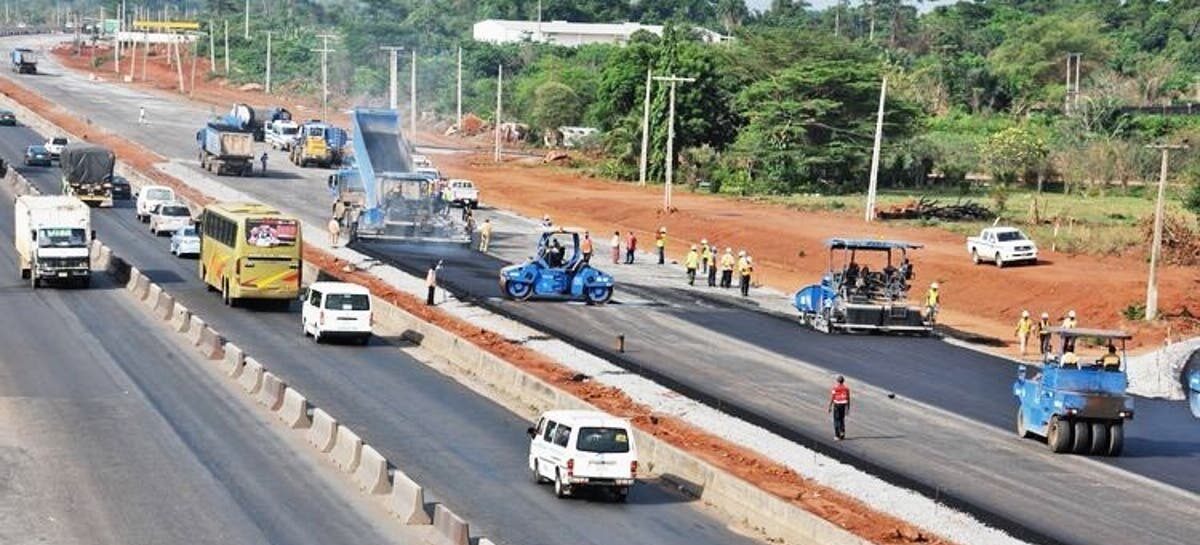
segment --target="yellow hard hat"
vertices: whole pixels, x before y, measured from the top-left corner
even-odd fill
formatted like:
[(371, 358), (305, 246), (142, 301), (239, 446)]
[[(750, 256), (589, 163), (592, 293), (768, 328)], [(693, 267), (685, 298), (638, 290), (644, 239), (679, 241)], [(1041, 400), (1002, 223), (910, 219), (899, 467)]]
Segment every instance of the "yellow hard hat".
[(1029, 311), (1025, 310), (1023, 310), (1022, 313), (1022, 317), (1029, 317), (1030, 315)]
[(693, 244), (690, 247), (690, 249), (694, 251), (697, 250), (697, 245)]
[(935, 290), (939, 288), (939, 286), (937, 282), (936, 281), (931, 283), (930, 288)]

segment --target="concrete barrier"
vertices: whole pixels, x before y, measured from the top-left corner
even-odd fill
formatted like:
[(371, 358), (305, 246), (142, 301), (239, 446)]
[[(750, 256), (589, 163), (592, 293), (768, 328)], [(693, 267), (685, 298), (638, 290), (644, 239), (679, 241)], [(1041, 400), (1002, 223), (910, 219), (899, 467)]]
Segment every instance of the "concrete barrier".
[(263, 373), (261, 386), (258, 392), (255, 396), (257, 403), (265, 407), (270, 411), (276, 411), (282, 403), (283, 399), (283, 392), (286, 385), (275, 375), (268, 371)]
[(336, 440), (329, 454), (334, 464), (347, 474), (355, 471), (359, 465), (363, 443), (360, 437), (346, 426), (338, 426), (336, 434)]
[(92, 254), (92, 267), (97, 270), (103, 271), (107, 271), (109, 266), (110, 266), (112, 253), (108, 247), (100, 243)]
[(388, 462), (378, 451), (365, 443), (361, 448), (359, 464), (354, 474), (354, 478), (360, 489), (368, 494), (386, 494), (390, 492), (391, 486), (388, 473)]
[(311, 421), (308, 412), (309, 406), (306, 398), (291, 387), (286, 387), (284, 391), (282, 403), (276, 414), (279, 419), (285, 423), (289, 428), (296, 429), (305, 429), (311, 427)]
[(145, 276), (139, 272), (135, 277), (131, 275), (130, 282), (132, 283), (133, 287), (131, 291), (135, 299), (139, 301), (144, 300), (148, 292), (150, 284), (150, 280)]
[(213, 360), (217, 360), (221, 359), (223, 355), (222, 348), (222, 340), (219, 334), (210, 327), (206, 326), (201, 329), (196, 345), (199, 351), (208, 359)]
[(314, 408), (312, 418), (312, 424), (306, 436), (307, 441), (320, 452), (328, 454), (335, 445), (339, 425), (336, 419), (333, 418), (323, 410), (319, 408)]
[(392, 491), (386, 503), (387, 510), (399, 518), (404, 525), (426, 525), (431, 524), (431, 520), (425, 508), (423, 488), (397, 468), (393, 473)]
[(223, 348), (224, 356), (221, 361), (221, 371), (228, 376), (235, 379), (239, 377), (243, 372), (244, 352), (236, 345), (232, 343), (226, 343)]
[(176, 302), (172, 311), (172, 315), (170, 321), (172, 329), (177, 332), (182, 333), (187, 333), (190, 322), (191, 314), (189, 309), (181, 303)]
[(143, 303), (150, 309), (154, 309), (157, 305), (159, 296), (163, 293), (162, 287), (156, 283), (149, 283)]
[(469, 526), (466, 521), (454, 513), (442, 504), (437, 504), (434, 508), (433, 525), (439, 537), (446, 543), (453, 545), (469, 545)]
[(130, 269), (129, 278), (126, 284), (126, 289), (132, 293), (136, 291), (137, 280), (143, 276), (138, 268), (131, 266)]
[(252, 395), (256, 394), (261, 387), (263, 374), (264, 370), (261, 364), (251, 357), (245, 357), (241, 373), (237, 380), (245, 392)]
[(163, 290), (158, 294), (153, 313), (157, 318), (168, 322), (171, 319), (175, 304), (175, 300), (173, 296)]
[(192, 345), (198, 345), (204, 328), (207, 324), (203, 319), (194, 314), (190, 316), (187, 331), (186, 331), (188, 339)]

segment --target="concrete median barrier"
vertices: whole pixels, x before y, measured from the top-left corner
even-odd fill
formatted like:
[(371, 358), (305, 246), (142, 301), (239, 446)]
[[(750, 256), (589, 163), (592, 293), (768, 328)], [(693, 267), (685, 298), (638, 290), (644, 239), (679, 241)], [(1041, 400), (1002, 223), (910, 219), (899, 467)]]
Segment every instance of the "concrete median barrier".
[(171, 319), (175, 305), (175, 301), (174, 297), (165, 291), (162, 291), (158, 294), (154, 308), (154, 316), (162, 320), (167, 321)]
[(219, 360), (223, 357), (222, 346), (222, 340), (219, 334), (209, 326), (205, 326), (201, 330), (198, 340), (196, 344), (198, 349), (207, 359), (214, 360)]
[(144, 278), (140, 271), (137, 267), (131, 266), (128, 280), (126, 284), (126, 289), (132, 293), (136, 292), (136, 288), (137, 282), (139, 278)]
[(445, 543), (452, 545), (470, 545), (469, 540), (469, 526), (466, 521), (454, 513), (448, 508), (441, 504), (436, 504), (434, 508), (433, 525), (439, 538)]
[(107, 247), (100, 243), (98, 239), (94, 239), (90, 254), (91, 260), (91, 269), (102, 271), (107, 271), (111, 260), (111, 250)]
[(308, 442), (320, 452), (325, 453), (329, 453), (335, 445), (339, 425), (337, 421), (322, 409), (318, 408), (314, 408), (312, 418), (312, 424), (308, 431), (306, 438)]
[(286, 387), (282, 380), (272, 373), (268, 371), (263, 373), (261, 386), (255, 397), (258, 404), (264, 406), (270, 411), (275, 411), (282, 404), (283, 398), (283, 392)]
[(397, 468), (392, 474), (392, 491), (386, 503), (387, 510), (400, 519), (403, 524), (410, 525), (431, 525), (431, 519), (425, 509), (423, 488)]
[(391, 488), (388, 472), (388, 462), (378, 451), (365, 443), (361, 448), (359, 464), (354, 473), (354, 479), (361, 490), (368, 494), (377, 495), (387, 494)]
[(236, 379), (242, 374), (245, 356), (243, 351), (236, 345), (232, 343), (226, 343), (223, 348), (224, 356), (221, 361), (221, 371), (229, 377)]
[(276, 414), (279, 419), (285, 423), (289, 428), (296, 429), (305, 429), (311, 427), (311, 421), (308, 412), (309, 406), (306, 398), (291, 387), (286, 387), (284, 391), (282, 403)]
[(191, 317), (191, 312), (187, 307), (177, 301), (172, 310), (172, 315), (170, 320), (171, 328), (178, 333), (187, 333)]
[(131, 275), (129, 285), (133, 286), (130, 290), (135, 299), (139, 301), (144, 300), (147, 294), (149, 288), (150, 282), (148, 278), (138, 271), (136, 275)]
[(189, 324), (186, 332), (189, 342), (193, 345), (198, 345), (204, 328), (208, 324), (201, 318), (193, 314), (189, 318)]
[(353, 473), (359, 465), (363, 443), (360, 437), (346, 426), (338, 426), (336, 434), (336, 441), (330, 453), (331, 459), (338, 468), (347, 473)]
[(245, 357), (241, 373), (237, 380), (239, 384), (246, 393), (253, 395), (257, 393), (261, 387), (264, 370), (261, 364), (251, 357)]
[(159, 296), (163, 293), (162, 287), (156, 283), (151, 282), (148, 285), (145, 296), (142, 300), (147, 308), (154, 309), (157, 305)]

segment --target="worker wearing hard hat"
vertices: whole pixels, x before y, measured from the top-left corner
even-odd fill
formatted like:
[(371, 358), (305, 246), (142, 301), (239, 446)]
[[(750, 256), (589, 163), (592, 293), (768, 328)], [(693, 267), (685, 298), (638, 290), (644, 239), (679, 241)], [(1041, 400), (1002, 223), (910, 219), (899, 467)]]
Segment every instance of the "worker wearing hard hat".
[(925, 301), (926, 317), (931, 323), (935, 321), (937, 313), (940, 308), (940, 295), (938, 283), (936, 281), (931, 283), (925, 297)]
[(655, 242), (658, 255), (658, 264), (661, 265), (665, 264), (665, 251), (667, 230), (665, 226), (660, 228), (656, 235)]
[(713, 264), (713, 254), (707, 239), (702, 239), (700, 245), (700, 254), (701, 274), (708, 274), (708, 270)]
[(696, 245), (691, 245), (690, 249), (685, 258), (685, 267), (687, 272), (688, 284), (690, 286), (694, 285), (695, 277), (701, 258)]
[(721, 274), (720, 287), (727, 289), (731, 287), (732, 283), (732, 276), (736, 264), (736, 260), (732, 253), (732, 249), (727, 247), (724, 254), (721, 258), (720, 262)]
[(742, 296), (748, 296), (751, 282), (751, 278), (753, 271), (753, 264), (752, 257), (747, 255), (744, 251), (740, 253), (744, 256), (739, 260), (738, 267), (738, 272), (740, 280), (739, 286)]
[(1048, 312), (1042, 312), (1039, 320), (1035, 326), (1040, 345), (1040, 351), (1043, 357), (1051, 352), (1051, 334), (1049, 330), (1053, 326)]
[(717, 287), (717, 268), (716, 257), (719, 250), (715, 244), (708, 246), (707, 252), (710, 257), (707, 274), (707, 283), (708, 287)]
[[(1077, 327), (1076, 311), (1070, 309), (1059, 325), (1064, 329), (1072, 329)], [(1073, 352), (1075, 347), (1075, 338), (1072, 336), (1064, 336), (1063, 339), (1064, 352)]]
[(1015, 333), (1019, 342), (1021, 356), (1024, 357), (1027, 355), (1027, 349), (1028, 341), (1034, 324), (1027, 309), (1023, 310), (1019, 319), (1016, 325)]

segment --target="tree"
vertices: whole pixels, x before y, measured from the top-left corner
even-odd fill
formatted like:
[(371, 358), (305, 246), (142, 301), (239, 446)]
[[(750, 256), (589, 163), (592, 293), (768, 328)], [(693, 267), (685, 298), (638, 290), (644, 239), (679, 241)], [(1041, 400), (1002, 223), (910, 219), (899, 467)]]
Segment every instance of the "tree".
[(1021, 113), (1036, 105), (1057, 104), (1064, 95), (1065, 61), (1067, 53), (1080, 53), (1082, 57), (1081, 75), (1087, 75), (1093, 67), (1100, 66), (1110, 55), (1110, 42), (1101, 34), (1102, 24), (1094, 15), (1071, 16), (1055, 14), (1034, 19), (1032, 23), (1020, 27), (989, 55), (988, 62), (992, 71), (1002, 78), (1009, 94), (1014, 100), (1014, 112)]
[(1026, 127), (1014, 126), (995, 133), (988, 138), (981, 152), (983, 161), (997, 183), (1004, 185), (1020, 180), (1027, 181), (1030, 174), (1035, 173), (1045, 162), (1050, 152), (1045, 139)]
[(715, 7), (716, 14), (727, 34), (732, 34), (735, 30), (741, 26), (743, 21), (749, 17), (749, 11), (744, 0), (718, 0)]
[(530, 115), (532, 123), (535, 127), (544, 131), (549, 130), (555, 130), (561, 126), (574, 124), (579, 120), (580, 114), (579, 97), (572, 88), (564, 84), (551, 81), (543, 84), (536, 89)]

